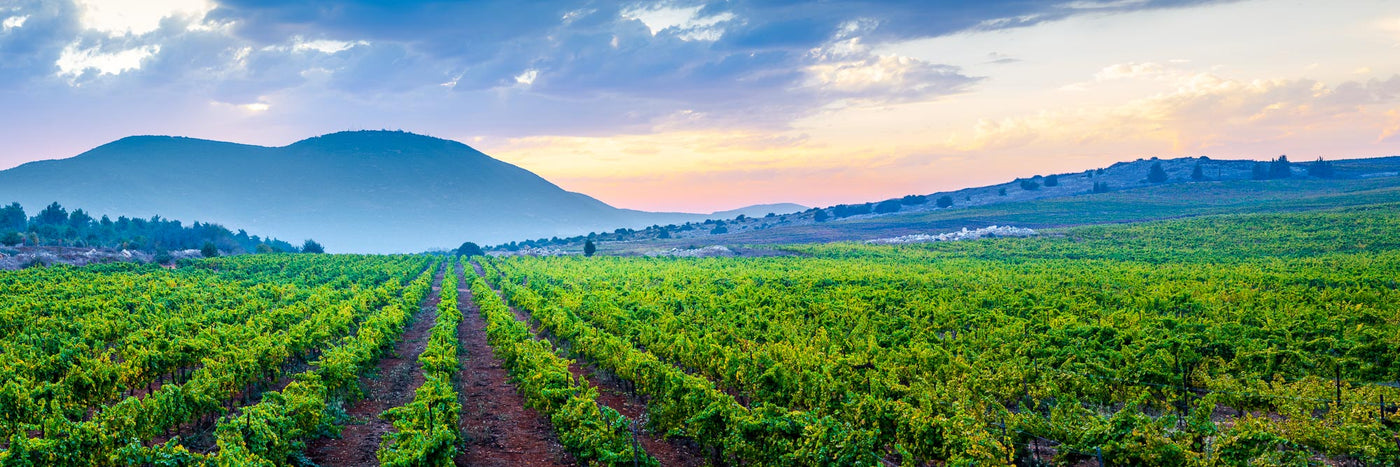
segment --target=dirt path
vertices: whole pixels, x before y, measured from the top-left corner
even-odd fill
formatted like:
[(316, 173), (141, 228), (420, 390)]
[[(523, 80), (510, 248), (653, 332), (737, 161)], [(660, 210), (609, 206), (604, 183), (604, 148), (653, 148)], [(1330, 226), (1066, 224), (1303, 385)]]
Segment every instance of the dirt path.
[(436, 319), (436, 311), (445, 270), (438, 270), (429, 295), (391, 354), (384, 357), (377, 363), (375, 376), (366, 378), (366, 397), (347, 408), (347, 413), (353, 421), (344, 426), (339, 439), (319, 438), (308, 442), (306, 452), (309, 458), (319, 465), (343, 466), (378, 465), (376, 452), (384, 434), (392, 430), (392, 424), (377, 416), (387, 409), (404, 405), (412, 400), (415, 390), (425, 381), (417, 358), (425, 349), (429, 332)]
[[(586, 381), (599, 392), (597, 400), (599, 404), (613, 409), (634, 421), (644, 421), (647, 413), (647, 405), (639, 396), (625, 389), (625, 382), (620, 378), (594, 365), (585, 359), (575, 356), (576, 361), (569, 366), (569, 370), (575, 377)], [(682, 439), (663, 439), (659, 436), (643, 429), (638, 434), (637, 438), (644, 450), (658, 460), (662, 466), (699, 466), (708, 464), (702, 449), (691, 441)], [(510, 305), (509, 310), (521, 321), (527, 324), (536, 337), (547, 339), (557, 348), (563, 348), (554, 336), (540, 331), (538, 322), (526, 311)], [(484, 275), (481, 265), (474, 265), (479, 275)]]
[(549, 421), (533, 410), (525, 407), (524, 402), (487, 340), (484, 321), (468, 287), (459, 283), (459, 306), (463, 314), (463, 320), (458, 330), (459, 341), (465, 360), (458, 378), (458, 393), (462, 401), (461, 432), (466, 448), (455, 460), (457, 465), (488, 466), (555, 466), (576, 465), (575, 461), (559, 442)]

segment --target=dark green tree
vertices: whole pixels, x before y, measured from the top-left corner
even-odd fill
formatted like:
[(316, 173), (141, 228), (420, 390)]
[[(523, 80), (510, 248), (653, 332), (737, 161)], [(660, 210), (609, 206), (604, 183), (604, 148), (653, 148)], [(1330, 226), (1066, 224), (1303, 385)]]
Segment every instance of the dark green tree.
[(828, 220), (831, 216), (823, 209), (817, 209), (814, 214), (814, 222), (824, 222)]
[(0, 230), (6, 230), (21, 231), (25, 229), (27, 224), (28, 219), (24, 210), (19, 203), (15, 202), (0, 209)]
[(939, 208), (947, 208), (953, 206), (953, 199), (949, 195), (945, 195), (936, 199), (936, 206)]
[(1159, 162), (1154, 162), (1150, 168), (1147, 176), (1147, 180), (1152, 183), (1165, 183), (1169, 177)]
[(918, 205), (927, 203), (927, 197), (923, 195), (907, 195), (900, 199), (901, 204), (910, 205)]
[(1252, 180), (1265, 180), (1269, 179), (1269, 166), (1265, 163), (1256, 161), (1253, 166), (1252, 171)]
[(220, 253), (216, 245), (212, 242), (205, 242), (201, 249), (201, 254), (206, 258), (211, 258), (218, 257)]
[(902, 205), (900, 200), (891, 199), (883, 201), (877, 204), (875, 208), (875, 213), (892, 213), (897, 212), (901, 209)]
[(1032, 179), (1020, 179), (1019, 182), (1020, 188), (1025, 191), (1032, 191), (1040, 189), (1040, 184)]
[(458, 249), (455, 250), (456, 255), (469, 257), (478, 256), (482, 256), (485, 254), (481, 247), (473, 242), (468, 241), (460, 245)]
[(1054, 187), (1058, 186), (1058, 175), (1053, 174), (1045, 177), (1044, 180), (1044, 187)]
[(584, 253), (586, 257), (592, 257), (596, 252), (597, 248), (593, 241), (590, 239), (585, 241), (584, 248)]
[(1335, 170), (1331, 162), (1320, 157), (1308, 166), (1308, 175), (1319, 178), (1333, 178), (1335, 175)]
[(1291, 178), (1291, 164), (1286, 157), (1286, 155), (1282, 155), (1270, 163), (1269, 170), (1269, 178), (1272, 179)]
[(1194, 167), (1191, 176), (1192, 180), (1199, 181), (1205, 180), (1205, 176), (1203, 170), (1202, 164), (1199, 161)]
[(307, 239), (301, 248), (301, 252), (303, 253), (320, 254), (324, 253), (323, 246), (311, 239)]
[(54, 202), (35, 216), (34, 222), (44, 225), (51, 225), (55, 226), (65, 224), (68, 219), (68, 212), (58, 202)]

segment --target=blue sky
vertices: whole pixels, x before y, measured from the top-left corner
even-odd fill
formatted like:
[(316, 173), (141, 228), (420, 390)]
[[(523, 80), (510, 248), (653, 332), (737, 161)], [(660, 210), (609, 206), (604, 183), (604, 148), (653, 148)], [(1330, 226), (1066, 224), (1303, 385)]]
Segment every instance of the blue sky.
[(1367, 157), (1400, 153), (1400, 5), (1384, 1), (1307, 2), (1274, 0), (1224, 2), (1135, 0), (1039, 2), (1025, 1), (706, 2), (486, 1), (463, 2), (175, 0), (0, 1), (0, 7), (0, 167), (66, 156), (130, 134), (170, 134), (279, 146), (310, 136), (348, 129), (402, 129), (462, 141), (563, 185), (627, 208), (705, 211), (763, 202), (837, 203), (927, 192), (1056, 171), (1073, 171), (1144, 156), (1289, 157)]

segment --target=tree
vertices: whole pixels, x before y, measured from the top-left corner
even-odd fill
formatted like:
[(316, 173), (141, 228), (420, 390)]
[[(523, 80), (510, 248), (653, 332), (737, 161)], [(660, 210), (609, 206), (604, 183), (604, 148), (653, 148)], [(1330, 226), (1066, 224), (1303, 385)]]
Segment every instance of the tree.
[(58, 202), (53, 202), (36, 216), (35, 221), (40, 224), (47, 225), (60, 225), (65, 224), (68, 219), (68, 212)]
[(1154, 162), (1150, 168), (1147, 176), (1147, 180), (1152, 183), (1165, 183), (1169, 177), (1159, 162)]
[(1203, 170), (1202, 164), (1199, 161), (1194, 167), (1191, 176), (1192, 180), (1199, 181), (1205, 180), (1205, 176)]
[(256, 253), (261, 254), (271, 254), (277, 252), (271, 246), (265, 243), (259, 243), (255, 248)]
[(1269, 169), (1266, 163), (1256, 161), (1253, 166), (1252, 171), (1252, 180), (1267, 180), (1269, 177)]
[(951, 196), (945, 195), (938, 198), (935, 205), (939, 208), (947, 208), (953, 206), (953, 201)]
[(1058, 176), (1054, 174), (1044, 177), (1044, 187), (1053, 187), (1058, 186)]
[(1039, 183), (1031, 179), (1019, 179), (1020, 188), (1025, 191), (1031, 191), (1038, 190), (1040, 187)]
[(460, 245), (458, 249), (455, 250), (456, 255), (469, 257), (478, 256), (482, 256), (485, 254), (481, 247), (473, 242), (468, 241)]
[(898, 212), (901, 208), (901, 201), (899, 200), (892, 199), (883, 201), (876, 205), (875, 210), (876, 213), (891, 213)]
[(901, 204), (910, 205), (918, 205), (927, 203), (927, 197), (922, 195), (907, 195), (900, 199)]
[(13, 202), (8, 206), (0, 208), (0, 229), (7, 230), (21, 231), (25, 229), (27, 224), (28, 219), (21, 205), (17, 202)]
[(1308, 166), (1308, 175), (1319, 178), (1331, 178), (1335, 176), (1335, 170), (1331, 162), (1320, 157)]
[(1286, 155), (1282, 155), (1270, 163), (1269, 170), (1269, 178), (1273, 179), (1288, 178), (1291, 176), (1291, 164), (1286, 157)]
[(301, 252), (303, 253), (320, 254), (324, 253), (323, 246), (311, 239), (307, 239), (301, 248)]
[(1002, 187), (998, 189), (998, 196), (1007, 196), (1006, 187)]
[(664, 228), (659, 230), (656, 238), (661, 239), (667, 239), (671, 238), (671, 234), (670, 234), (668, 229)]
[(220, 253), (216, 245), (212, 242), (205, 242), (201, 250), (201, 254), (206, 258), (211, 258), (218, 257)]
[(814, 222), (823, 222), (827, 221), (830, 217), (824, 209), (816, 209), (814, 216)]
[(584, 253), (586, 257), (591, 257), (596, 253), (597, 247), (591, 239), (585, 241), (584, 248)]

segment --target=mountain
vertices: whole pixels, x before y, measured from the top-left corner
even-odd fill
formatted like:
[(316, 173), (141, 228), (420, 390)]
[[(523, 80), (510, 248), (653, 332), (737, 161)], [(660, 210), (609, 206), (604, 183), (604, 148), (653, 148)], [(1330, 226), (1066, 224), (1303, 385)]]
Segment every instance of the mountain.
[(71, 158), (33, 162), (0, 172), (0, 201), (18, 201), (32, 212), (52, 202), (85, 208), (93, 215), (146, 216), (157, 213), (168, 218), (232, 225), (297, 242), (312, 237), (334, 252), (410, 252), (457, 245), (468, 240), (486, 244), (526, 238), (579, 235), (583, 233), (707, 219), (712, 215), (677, 213), (653, 213), (616, 208), (583, 194), (570, 192), (522, 168), (492, 158), (462, 143), (403, 132), (362, 131), (336, 133), (310, 138), (282, 147), (266, 147), (169, 136), (132, 136), (101, 146)]

